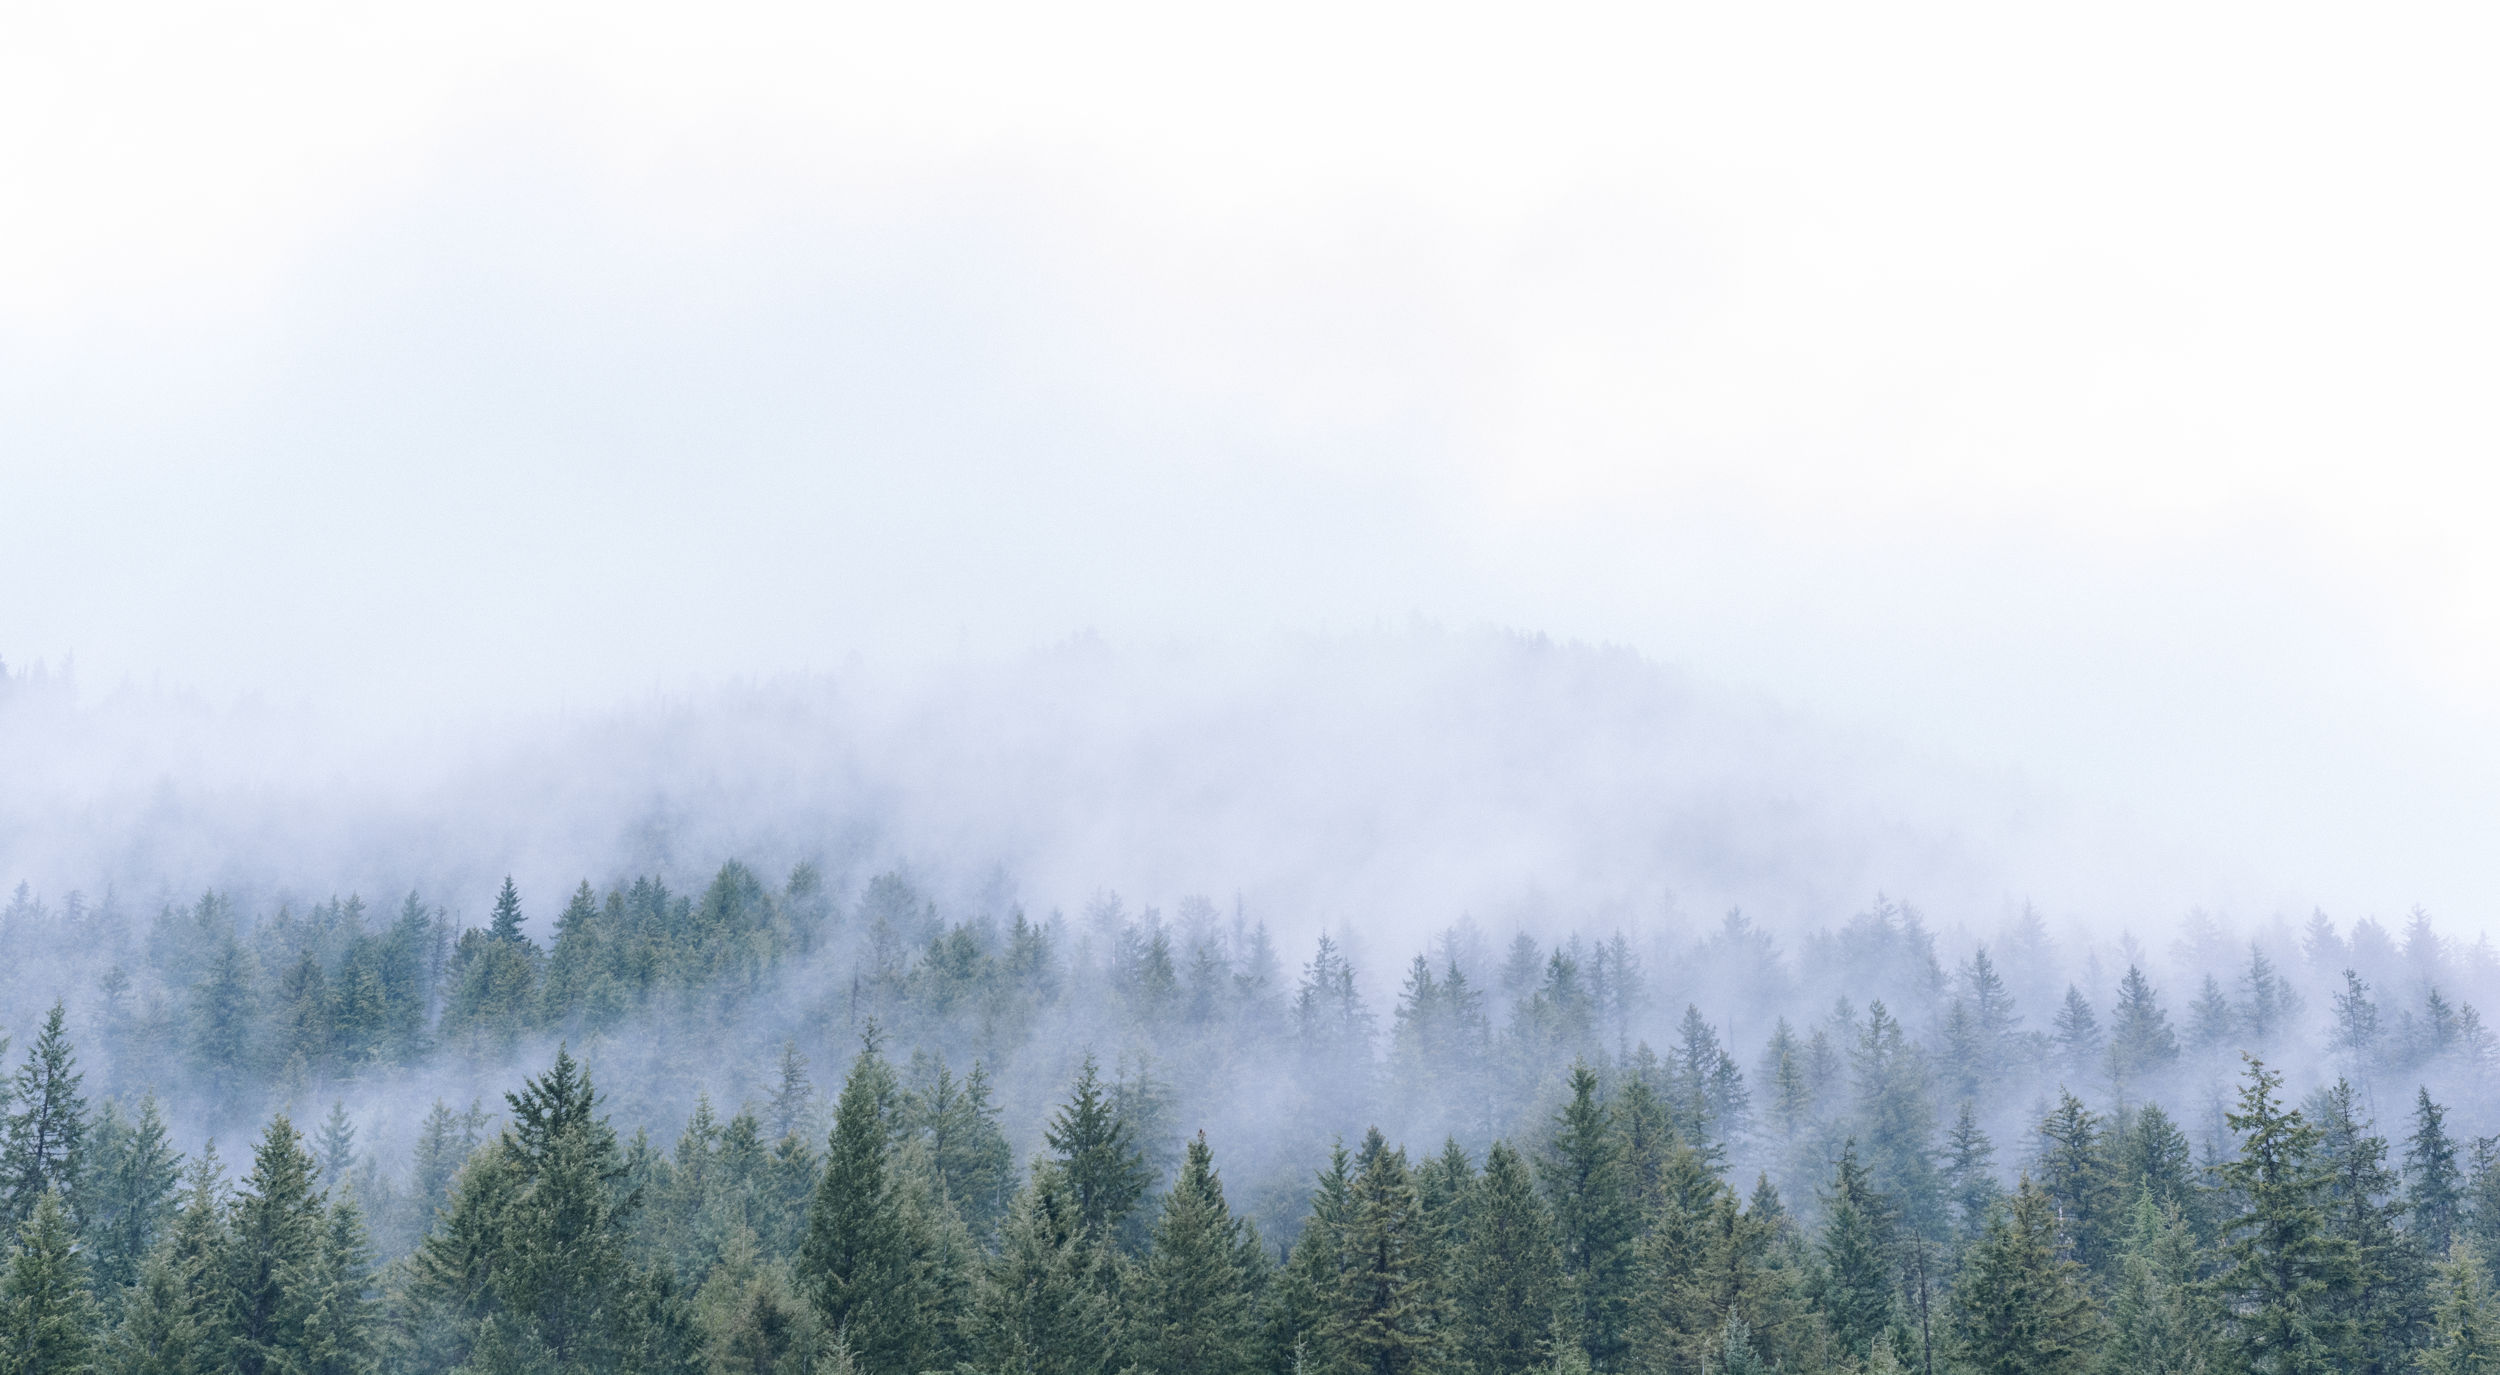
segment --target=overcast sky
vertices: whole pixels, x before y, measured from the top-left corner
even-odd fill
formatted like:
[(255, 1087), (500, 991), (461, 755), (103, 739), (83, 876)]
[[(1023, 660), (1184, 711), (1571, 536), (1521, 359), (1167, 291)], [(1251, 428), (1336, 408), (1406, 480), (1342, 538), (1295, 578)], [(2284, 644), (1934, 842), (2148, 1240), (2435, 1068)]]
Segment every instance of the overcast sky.
[(1243, 6), (536, 6), (0, 8), (0, 657), (74, 663), (90, 694), (127, 681), (303, 700), (374, 723), (595, 705), (685, 681), (1011, 653), (1088, 629), (1132, 644), (1408, 624), (1501, 625), (1617, 644), (1831, 721), (2025, 776), (2280, 875), (2287, 890), (2475, 922), (2500, 909), (2500, 542), (2492, 538), (2500, 436), (2500, 104), (2491, 16), (2466, 7), (1976, 6)]

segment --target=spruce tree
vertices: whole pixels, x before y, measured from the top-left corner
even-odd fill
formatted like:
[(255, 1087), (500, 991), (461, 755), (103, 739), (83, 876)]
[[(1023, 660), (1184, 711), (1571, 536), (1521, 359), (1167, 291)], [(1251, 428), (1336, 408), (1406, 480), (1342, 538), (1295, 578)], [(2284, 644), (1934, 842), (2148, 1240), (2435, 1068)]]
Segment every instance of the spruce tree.
[(0, 1375), (81, 1375), (90, 1370), (99, 1319), (65, 1208), (57, 1191), (48, 1191), (37, 1200), (9, 1256), (4, 1280), (0, 1278)]
[(1065, 1170), (1069, 1188), (1073, 1190), (1084, 1229), (1091, 1238), (1114, 1238), (1151, 1184), (1151, 1173), (1136, 1143), (1133, 1127), (1104, 1091), (1094, 1056), (1086, 1055), (1068, 1100), (1056, 1113), (1045, 1132), (1045, 1140)]
[(1259, 1364), (1257, 1289), (1266, 1267), (1254, 1231), (1231, 1214), (1202, 1132), (1188, 1144), (1179, 1180), (1165, 1198), (1136, 1287), (1138, 1318), (1133, 1347), (1148, 1370), (1204, 1372), (1208, 1375), (1246, 1375)]
[(1469, 1368), (1481, 1375), (1522, 1375), (1543, 1365), (1551, 1353), (1557, 1308), (1564, 1298), (1562, 1266), (1551, 1222), (1526, 1162), (1507, 1144), (1497, 1140), (1489, 1149), (1468, 1210), (1469, 1235), (1455, 1257), (1453, 1289), (1461, 1351)]
[(2168, 1068), (2180, 1055), (2175, 1035), (2150, 983), (2137, 966), (2131, 965), (2121, 982), (2113, 1014), (2109, 1047), (2111, 1070), (2122, 1090)]
[(1555, 1233), (1567, 1277), (1571, 1324), (1592, 1367), (1600, 1372), (1618, 1369), (1628, 1346), (1638, 1217), (1623, 1159), (1623, 1144), (1608, 1106), (1600, 1099), (1596, 1073), (1583, 1062), (1575, 1064), (1570, 1079), (1571, 1100), (1560, 1112), (1540, 1170), (1555, 1222)]
[(2222, 1166), (2222, 1179), (2239, 1204), (2227, 1224), (2222, 1270), (2212, 1283), (2224, 1306), (2239, 1360), (2255, 1375), (2308, 1375), (2334, 1370), (2352, 1338), (2348, 1323), (2336, 1312), (2353, 1287), (2354, 1258), (2350, 1244), (2329, 1235), (2324, 1210), (2326, 1180), (2317, 1163), (2320, 1129), (2278, 1100), (2282, 1077), (2250, 1056), (2238, 1110), (2226, 1115), (2226, 1124), (2241, 1137), (2239, 1156)]
[(1104, 1271), (1115, 1264), (1103, 1240), (1088, 1232), (1063, 1166), (1044, 1161), (1012, 1203), (996, 1252), (985, 1264), (968, 1335), (982, 1369), (1045, 1375), (1101, 1375), (1117, 1368), (1123, 1343), (1121, 1315), (1105, 1281)]
[(2415, 1129), (2409, 1140), (2404, 1171), (2407, 1230), (2430, 1256), (2446, 1257), (2461, 1220), (2464, 1202), (2456, 1156), (2456, 1147), (2445, 1131), (2445, 1112), (2424, 1087), (2417, 1090)]
[(4, 1145), (0, 1145), (0, 1181), (5, 1183), (6, 1222), (12, 1228), (25, 1223), (46, 1193), (58, 1193), (65, 1200), (76, 1198), (84, 1156), (86, 1102), (81, 1092), (83, 1077), (76, 1069), (76, 1055), (66, 1036), (63, 1005), (56, 1000), (11, 1087)]
[(322, 1242), (324, 1209), (315, 1184), (313, 1162), (288, 1119), (282, 1115), (271, 1121), (255, 1153), (254, 1166), (233, 1206), (224, 1268), (231, 1361), (238, 1375), (287, 1372), (302, 1364), (307, 1348), (305, 1331), (311, 1297), (304, 1280), (314, 1271)]
[(1952, 1291), (1948, 1328), (1957, 1366), (1976, 1375), (2080, 1375), (2092, 1354), (2097, 1318), (2078, 1266), (2061, 1256), (2054, 1203), (2025, 1176), (1970, 1249)]
[(2382, 1375), (2406, 1367), (2429, 1322), (2429, 1257), (2415, 1239), (2398, 1230), (2403, 1210), (2397, 1175), (2386, 1164), (2387, 1142), (2360, 1120), (2350, 1083), (2340, 1080), (2313, 1099), (2319, 1132), (2318, 1164), (2324, 1179), (2324, 1204), (2329, 1235), (2347, 1246), (2352, 1261), (2351, 1284), (2335, 1303), (2335, 1312), (2349, 1327), (2353, 1343), (2342, 1364), (2362, 1375)]
[(1342, 1265), (1341, 1236), (1351, 1214), (1353, 1177), (1350, 1156), (1341, 1143), (1332, 1144), (1329, 1166), (1317, 1174), (1311, 1204), (1285, 1264), (1273, 1286), (1265, 1325), (1266, 1367), (1285, 1372), (1312, 1367), (1324, 1357), (1317, 1344)]
[(2136, 1197), (2110, 1300), (2105, 1344), (2099, 1368), (2103, 1375), (2202, 1375), (2222, 1369), (2222, 1354), (2216, 1342), (2218, 1316), (2197, 1281), (2201, 1254), (2191, 1229), (2175, 1206), (2165, 1206), (2147, 1189)]
[(2432, 1337), (2419, 1362), (2423, 1375), (2489, 1375), (2500, 1370), (2500, 1310), (2495, 1307), (2482, 1267), (2471, 1249), (2461, 1240), (2454, 1244), (2438, 1272)]
[(1834, 1183), (1823, 1201), (1825, 1216), (1818, 1247), (1820, 1267), (1816, 1277), (1816, 1304), (1841, 1351), (1865, 1361), (1894, 1320), (1896, 1290), (1888, 1206), (1875, 1191), (1865, 1170), (1858, 1164), (1854, 1141), (1845, 1144), (1835, 1169)]
[(2064, 1235), (2073, 1247), (2074, 1258), (2095, 1275), (2107, 1269), (2117, 1242), (2119, 1196), (2111, 1178), (2102, 1136), (2103, 1122), (2071, 1093), (2061, 1093), (2058, 1106), (2040, 1126), (2042, 1141), (2037, 1165), (2039, 1186), (2061, 1218)]
[(1973, 1104), (1966, 1099), (1958, 1106), (1954, 1126), (1946, 1139), (1945, 1183), (1953, 1204), (1956, 1237), (1965, 1244), (1979, 1235), (2003, 1191), (1992, 1169), (1995, 1148), (1977, 1121)]
[(371, 1375), (379, 1369), (377, 1305), (373, 1293), (371, 1249), (354, 1202), (341, 1198), (331, 1202), (313, 1269), (299, 1281), (309, 1292), (301, 1359), (289, 1366), (290, 1375)]
[(1402, 1150), (1388, 1148), (1376, 1129), (1371, 1130), (1359, 1155), (1363, 1163), (1353, 1182), (1347, 1218), (1337, 1230), (1341, 1257), (1335, 1286), (1322, 1325), (1320, 1347), (1329, 1357), (1327, 1369), (1347, 1375), (1429, 1375), (1449, 1368), (1454, 1351), (1444, 1292), (1439, 1240), (1425, 1215)]
[(137, 1121), (124, 1124), (115, 1105), (108, 1101), (98, 1120), (80, 1209), (88, 1241), (91, 1274), (98, 1291), (110, 1300), (138, 1278), (143, 1262), (172, 1225), (180, 1173), (179, 1158), (169, 1144), (167, 1129), (152, 1093), (142, 1099)]
[(900, 1086), (872, 1042), (858, 1054), (838, 1099), (824, 1167), (809, 1210), (808, 1230), (799, 1255), (798, 1276), (827, 1329), (841, 1334), (865, 1375), (912, 1375), (920, 1368), (914, 1359), (933, 1345), (925, 1286), (926, 1262), (904, 1208), (906, 1190), (894, 1156)]

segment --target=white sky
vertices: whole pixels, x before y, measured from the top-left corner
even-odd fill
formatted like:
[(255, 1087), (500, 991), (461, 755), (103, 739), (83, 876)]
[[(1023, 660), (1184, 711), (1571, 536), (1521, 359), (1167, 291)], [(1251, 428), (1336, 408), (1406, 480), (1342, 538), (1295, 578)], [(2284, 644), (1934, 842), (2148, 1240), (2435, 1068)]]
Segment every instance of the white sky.
[(1239, 637), (1427, 618), (1621, 642), (1831, 718), (2030, 774), (2235, 853), (2292, 891), (2386, 910), (2423, 899), (2468, 922), (2499, 908), (2500, 544), (2493, 539), (2500, 303), (2500, 94), (2492, 15), (2473, 7), (1349, 6), (510, 6), (0, 6), (0, 656), (75, 660), (91, 689), (128, 679), (303, 696), (378, 718), (609, 700), (659, 682), (1017, 648), (1092, 627), (1117, 637)]

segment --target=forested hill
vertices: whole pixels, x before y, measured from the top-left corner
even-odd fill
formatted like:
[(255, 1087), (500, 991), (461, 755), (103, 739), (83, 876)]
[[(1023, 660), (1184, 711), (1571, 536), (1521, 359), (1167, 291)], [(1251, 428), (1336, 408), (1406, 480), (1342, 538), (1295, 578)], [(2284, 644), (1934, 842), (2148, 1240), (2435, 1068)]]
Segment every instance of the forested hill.
[(1287, 957), (1252, 914), (1189, 898), (1167, 915), (1106, 896), (1078, 915), (945, 910), (899, 873), (833, 883), (807, 865), (772, 883), (734, 862), (686, 894), (653, 877), (572, 892), (538, 925), (508, 882), (483, 925), (461, 928), (421, 898), (245, 913), (215, 893), (138, 917), (115, 902), (19, 894), (4, 912), (9, 1015), (22, 1030), (0, 1174), (19, 1243), (0, 1291), (0, 1343), (12, 1370), (833, 1370), (1917, 1370), (2472, 1369), (2493, 1326), (2482, 1271), (2500, 1256), (2500, 1150), (2488, 1096), (2490, 947), (2446, 939), (2419, 913), (2395, 934), (2368, 920), (2237, 938), (2196, 917), (2166, 951), (2065, 951), (2027, 908), (1982, 942), (1887, 900), (1787, 945), (1742, 918), (1555, 938), (1458, 925), (1388, 960), (1325, 937)]

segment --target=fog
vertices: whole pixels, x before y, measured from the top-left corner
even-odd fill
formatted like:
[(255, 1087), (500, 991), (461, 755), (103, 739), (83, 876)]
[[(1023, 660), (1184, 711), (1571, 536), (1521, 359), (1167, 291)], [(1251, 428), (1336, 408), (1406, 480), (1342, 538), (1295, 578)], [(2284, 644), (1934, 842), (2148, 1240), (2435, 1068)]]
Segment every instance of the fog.
[[(1419, 1149), (1542, 1132), (1578, 1059), (1635, 1083), (1671, 1045), (1699, 1086), (1720, 1043), (1758, 1106), (1686, 1125), (1808, 1215), (1849, 1117), (1829, 1083), (1777, 1133), (1764, 1115), (1782, 1046), (1877, 1044), (1880, 998), (1939, 1067), (1999, 967), (2016, 1010), (1955, 1082), (2015, 1165), (2060, 1090), (2126, 1115), (2155, 1100), (2217, 1161), (2236, 1051), (2271, 1055), (2302, 1094), (2344, 1076), (2389, 1121), (2419, 1089), (2488, 1132), (2500, 884), (2500, 559), (2491, 540), (2499, 217), (2489, 19), (2425, 12), (2371, 25), (2237, 6), (2024, 16), (1965, 6), (1460, 13), (1414, 6), (1264, 7), (1254, 19), (1120, 7), (708, 12), (448, 4), (408, 13), (101, 5), (0, 19), (0, 755), (1, 1026), (23, 1050), (59, 1001), (102, 1099), (162, 1094), (186, 1151), (338, 1102), (357, 1124), (386, 1258), (414, 1247), (440, 1204), (406, 1181), (430, 1106), (485, 1105), (571, 1044), (602, 1074), (619, 1123), (673, 1143), (696, 1097), (756, 1107), (787, 1044), (828, 1097), (863, 1040), (986, 1069), (1019, 1159), (1089, 1053), (1138, 1101), (1157, 1170), (1203, 1125), (1273, 1236), (1291, 1237), (1328, 1141), (1379, 1123)], [(567, 895), (649, 946), (630, 999), (495, 1003), (482, 928), (509, 879), (534, 978), (556, 968)], [(390, 1044), (303, 1030), (395, 941)], [(1484, 997), (1477, 1059), (1424, 1046), (1420, 967)], [(2070, 1015), (2125, 1003), (2179, 1020), (2168, 1058), (2130, 1062)]]

